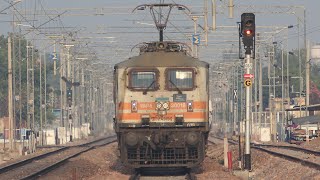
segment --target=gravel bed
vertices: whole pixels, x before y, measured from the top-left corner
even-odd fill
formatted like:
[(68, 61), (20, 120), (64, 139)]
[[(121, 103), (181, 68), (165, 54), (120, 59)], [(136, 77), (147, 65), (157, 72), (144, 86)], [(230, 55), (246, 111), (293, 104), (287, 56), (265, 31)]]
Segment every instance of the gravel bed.
[(34, 161), (33, 162), (20, 167), (12, 170), (5, 173), (1, 174), (1, 179), (20, 179), (33, 173), (47, 166), (55, 163), (64, 158), (72, 155), (86, 148), (87, 147), (83, 147), (81, 148), (71, 148), (69, 149), (53, 155)]
[(274, 152), (276, 152), (287, 155), (291, 156), (305, 160), (319, 164), (320, 164), (320, 157), (318, 156), (312, 155), (314, 154), (309, 154), (299, 151), (292, 150), (288, 149), (272, 148), (266, 147), (262, 147), (268, 150), (270, 150)]
[[(255, 149), (251, 149), (252, 169), (252, 179), (270, 179), (274, 180), (293, 179), (320, 179), (320, 172), (312, 168), (307, 167), (302, 165), (303, 164), (293, 162), (285, 159), (273, 156), (265, 152), (260, 151)], [(238, 157), (238, 145), (229, 145), (229, 150), (232, 151), (233, 167), (234, 170), (239, 168)], [(218, 161), (222, 163), (223, 161), (223, 149), (221, 140), (217, 140), (218, 144), (217, 145), (221, 147), (217, 149), (217, 152), (212, 152)], [(308, 144), (304, 144), (300, 146), (294, 145), (290, 146), (295, 146), (304, 148), (309, 147), (308, 149), (315, 150), (320, 144), (319, 138), (312, 141)], [(295, 152), (291, 152), (293, 156), (298, 156), (300, 155), (312, 161), (313, 157), (317, 156), (309, 156), (302, 152), (298, 152), (294, 151)], [(277, 145), (290, 145), (286, 143), (277, 143)], [(285, 151), (285, 149), (279, 149)], [(301, 153), (305, 155), (301, 155)], [(278, 148), (275, 149), (279, 150)]]
[[(0, 168), (7, 165), (24, 160), (41, 155), (55, 150), (61, 147), (62, 146), (74, 146), (84, 144), (98, 139), (103, 138), (101, 137), (88, 136), (88, 138), (74, 141), (72, 142), (68, 142), (67, 144), (59, 145), (46, 146), (42, 148), (43, 147), (38, 147), (35, 153), (29, 154), (22, 156), (20, 155), (16, 152), (10, 153), (6, 155), (10, 160), (8, 161), (2, 161), (4, 160), (0, 159)], [(107, 135), (103, 136), (103, 137), (107, 137), (115, 134), (109, 134), (111, 135)]]
[(53, 171), (42, 177), (40, 179), (50, 180), (73, 179), (87, 179), (91, 180), (100, 179), (121, 180), (128, 179), (134, 173), (133, 169), (123, 166), (118, 158), (116, 154), (117, 148), (117, 143), (112, 143), (112, 144), (95, 149), (82, 154), (80, 156), (70, 159), (67, 163)]
[[(320, 151), (320, 138), (315, 138), (317, 139), (314, 139), (308, 142), (299, 142), (301, 143), (300, 145), (292, 144), (285, 142), (280, 142), (274, 143), (272, 142), (268, 143), (264, 143), (262, 144), (272, 145), (289, 146), (298, 147), (307, 149), (315, 151)], [(257, 144), (259, 144), (258, 142)]]
[(232, 174), (232, 172), (228, 170), (229, 169), (223, 167), (223, 157), (224, 153), (223, 146), (223, 140), (213, 138), (209, 140), (213, 140), (215, 144), (212, 144), (208, 146), (206, 157), (200, 168), (194, 170), (196, 177), (200, 180), (218, 180), (222, 179), (235, 180), (241, 179)]
[(320, 137), (317, 138), (312, 140), (308, 143), (306, 142), (305, 141), (302, 145), (302, 147), (305, 148), (316, 151), (320, 151)]
[[(117, 145), (118, 144), (114, 143), (109, 145), (86, 152), (77, 157), (73, 158), (68, 162), (64, 165), (42, 177), (41, 179), (57, 180), (66, 179), (87, 179), (92, 180), (99, 179), (122, 180), (129, 179), (130, 175), (134, 174), (134, 170), (123, 165), (122, 164), (117, 156)], [(226, 169), (221, 166), (217, 157), (220, 157), (221, 146), (209, 146), (208, 155), (202, 164), (199, 168), (193, 170), (199, 180), (209, 180), (228, 179), (232, 180), (239, 179)], [(169, 177), (165, 178), (175, 180), (175, 177)]]
[[(114, 143), (109, 145), (105, 146), (86, 152), (75, 158), (73, 158), (63, 166), (49, 173), (41, 178), (40, 179), (58, 180), (65, 179), (84, 179), (93, 180), (97, 179), (124, 180), (128, 179), (134, 173), (133, 169), (123, 166), (117, 156), (117, 144)], [(320, 172), (297, 163), (292, 162), (281, 158), (275, 157), (264, 152), (252, 149), (252, 157), (253, 179), (290, 179), (294, 178), (303, 179), (320, 179)], [(194, 169), (193, 172), (199, 180), (215, 180), (226, 179), (235, 180), (240, 178), (235, 176), (227, 169), (223, 167), (223, 146), (222, 141), (217, 140), (214, 144), (210, 144), (207, 151), (207, 156), (199, 168)], [(238, 169), (238, 146), (229, 144), (229, 148), (232, 152), (233, 156), (233, 168)], [(173, 176), (172, 179), (176, 179)]]
[(287, 179), (320, 179), (320, 172), (312, 168), (307, 167), (297, 163), (270, 155), (267, 153), (252, 149), (252, 154), (254, 173), (254, 177), (257, 179), (276, 179), (274, 180), (280, 179), (278, 180)]
[(42, 148), (38, 149), (35, 153), (26, 155), (25, 156), (21, 156), (17, 153), (15, 153), (9, 154), (11, 160), (9, 161), (0, 161), (0, 168), (5, 166), (8, 165), (13, 164), (13, 163), (21, 161), (44, 154), (54, 151), (60, 148), (61, 147), (51, 147), (49, 148)]
[[(312, 168), (307, 167), (302, 165), (303, 164), (293, 162), (285, 159), (273, 156), (265, 152), (260, 151), (255, 149), (251, 149), (252, 169), (252, 173), (253, 179), (270, 179), (274, 180), (293, 179), (320, 179), (320, 172)], [(230, 150), (232, 151), (233, 157), (233, 167), (238, 169), (238, 159), (237, 161), (238, 153), (238, 146), (230, 146)]]

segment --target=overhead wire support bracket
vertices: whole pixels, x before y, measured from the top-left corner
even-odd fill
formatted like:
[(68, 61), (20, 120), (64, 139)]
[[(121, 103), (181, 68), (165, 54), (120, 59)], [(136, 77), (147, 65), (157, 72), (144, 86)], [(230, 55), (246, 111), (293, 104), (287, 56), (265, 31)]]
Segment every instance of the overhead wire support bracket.
[[(160, 42), (163, 42), (163, 31), (166, 29), (172, 9), (177, 6), (178, 10), (185, 10), (189, 11), (189, 13), (191, 12), (189, 8), (183, 5), (179, 4), (171, 4), (161, 3), (159, 4), (143, 4), (138, 6), (134, 9), (133, 9), (132, 13), (136, 11), (137, 10), (144, 10), (147, 8), (149, 8), (153, 19), (156, 26), (159, 31), (160, 38)], [(163, 12), (163, 8), (169, 8), (169, 9), (166, 14), (166, 16)], [(157, 9), (158, 7), (158, 11)], [(163, 18), (164, 17), (166, 18)]]

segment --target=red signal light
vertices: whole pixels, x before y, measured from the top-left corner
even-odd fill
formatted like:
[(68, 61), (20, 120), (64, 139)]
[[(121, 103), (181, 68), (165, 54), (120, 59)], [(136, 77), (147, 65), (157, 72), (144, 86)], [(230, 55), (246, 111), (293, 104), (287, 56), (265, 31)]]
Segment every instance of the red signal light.
[(250, 35), (252, 34), (252, 30), (245, 30), (245, 35), (249, 36)]

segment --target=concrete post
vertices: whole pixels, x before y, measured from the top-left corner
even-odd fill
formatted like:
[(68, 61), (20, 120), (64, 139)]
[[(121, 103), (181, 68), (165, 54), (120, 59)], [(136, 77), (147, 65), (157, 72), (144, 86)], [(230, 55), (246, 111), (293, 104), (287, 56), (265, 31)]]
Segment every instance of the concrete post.
[(13, 134), (14, 129), (13, 124), (14, 124), (13, 115), (13, 96), (12, 79), (12, 48), (11, 37), (9, 34), (8, 39), (8, 106), (9, 124), (9, 134), (10, 150), (13, 150)]

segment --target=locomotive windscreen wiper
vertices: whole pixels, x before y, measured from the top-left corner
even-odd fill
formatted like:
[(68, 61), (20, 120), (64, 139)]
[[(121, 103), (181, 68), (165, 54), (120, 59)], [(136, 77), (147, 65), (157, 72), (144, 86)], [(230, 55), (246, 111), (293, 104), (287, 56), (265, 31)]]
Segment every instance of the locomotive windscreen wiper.
[(170, 78), (169, 81), (173, 86), (174, 84), (174, 86), (178, 91), (179, 94), (182, 94), (182, 92), (175, 83), (172, 82)]
[(145, 95), (146, 95), (148, 91), (156, 81), (155, 80), (147, 87), (148, 88), (144, 90), (143, 93)]

